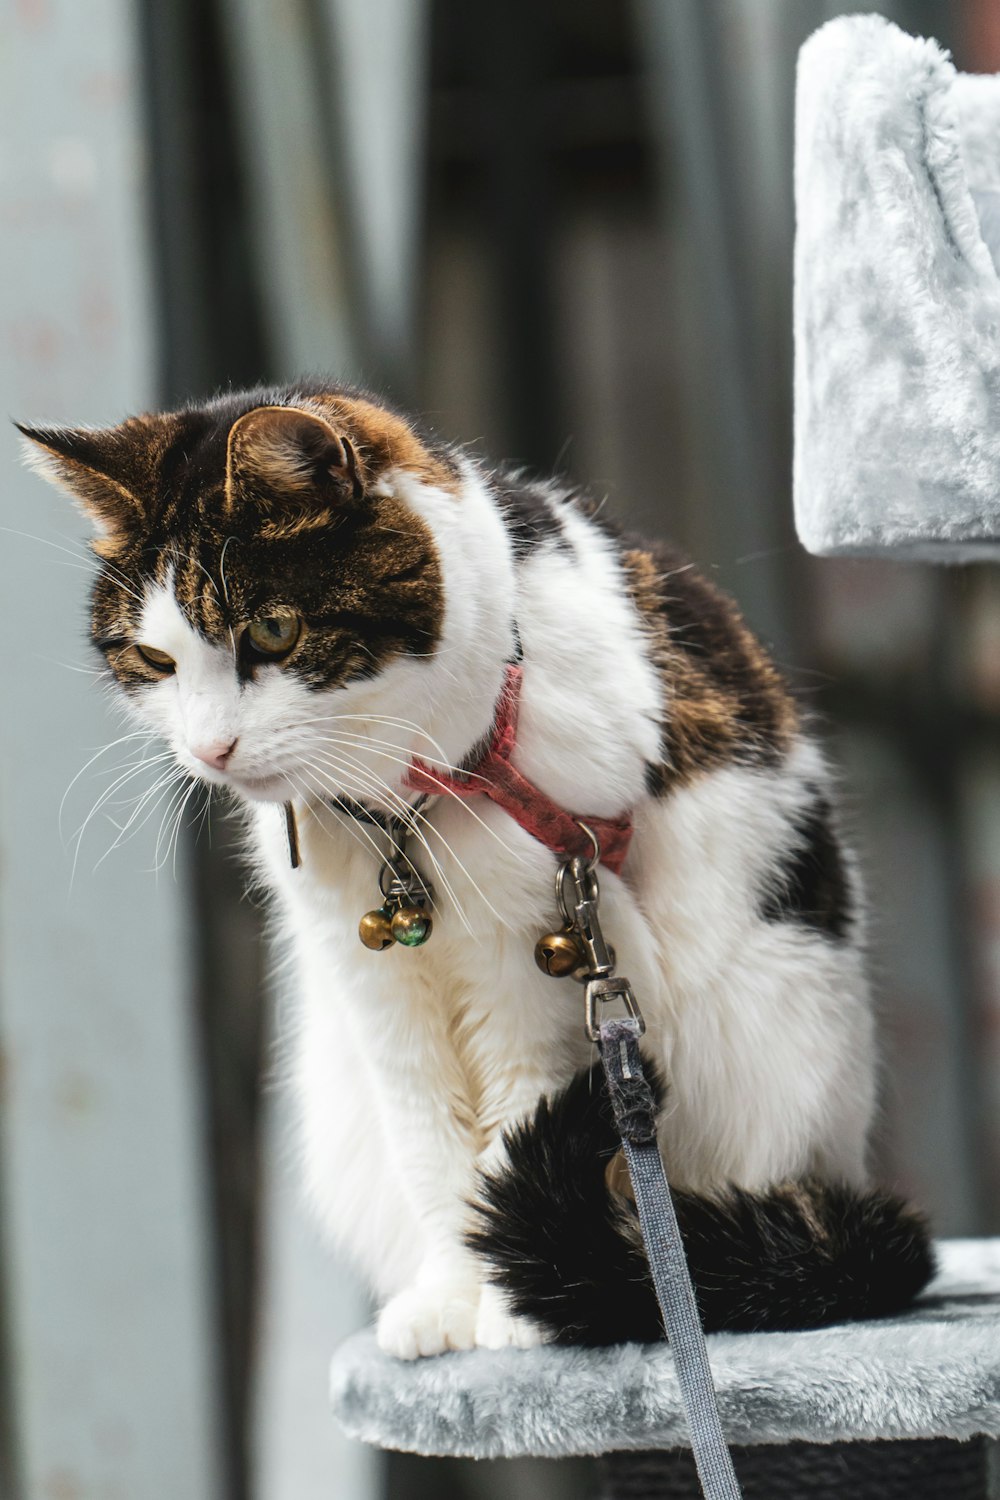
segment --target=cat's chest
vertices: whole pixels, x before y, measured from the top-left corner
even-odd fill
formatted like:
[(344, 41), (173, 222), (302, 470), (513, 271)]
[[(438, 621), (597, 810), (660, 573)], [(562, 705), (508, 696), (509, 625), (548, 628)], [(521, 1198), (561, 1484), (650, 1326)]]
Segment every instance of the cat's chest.
[[(470, 803), (440, 803), (421, 825), (421, 836), (408, 839), (407, 854), (433, 889), (432, 932), (421, 948), (390, 957), (413, 960), (397, 967), (402, 974), (432, 975), (441, 982), (457, 982), (481, 972), (489, 954), (515, 945), (519, 949), (554, 920), (554, 864), (553, 854), (483, 798)], [(365, 949), (358, 933), (363, 917), (386, 905), (380, 880), (387, 847), (382, 831), (329, 811), (297, 813), (300, 867), (292, 869), (283, 820), (276, 809), (267, 809), (257, 818), (257, 843), (271, 886), (276, 890), (296, 938), (336, 950), (340, 960), (373, 975), (385, 967), (385, 956)]]

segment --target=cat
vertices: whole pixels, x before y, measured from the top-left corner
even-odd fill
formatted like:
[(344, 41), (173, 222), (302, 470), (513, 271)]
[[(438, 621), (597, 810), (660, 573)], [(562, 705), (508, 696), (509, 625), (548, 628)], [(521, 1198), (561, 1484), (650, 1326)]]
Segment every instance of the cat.
[(171, 413), (134, 416), (109, 429), (21, 428), (34, 465), (72, 495), (96, 524), (91, 636), (135, 721), (164, 737), (182, 770), (234, 795), (246, 815), (249, 853), (293, 956), (297, 1019), (289, 1062), (306, 1190), (323, 1228), (365, 1274), (378, 1300), (378, 1344), (402, 1359), (462, 1348), (663, 1337), (626, 1184), (614, 1175), (616, 1140), (583, 1025), (581, 988), (540, 972), (533, 955), (538, 936), (559, 926), (553, 880), (561, 858), (541, 830), (484, 794), (432, 797), (412, 820), (411, 863), (436, 890), (433, 908), (410, 905), (427, 942), (373, 952), (358, 940), (358, 918), (387, 922), (377, 880), (386, 843), (377, 824), (416, 803), (413, 776), (474, 779), (503, 716), (522, 784), (558, 820), (633, 832), (627, 854), (598, 866), (603, 926), (646, 1018), (644, 1048), (662, 1100), (660, 1132), (706, 1327), (777, 1328), (886, 1313), (906, 1304), (927, 1281), (933, 1264), (922, 1219), (867, 1183), (866, 1146), (876, 1098), (872, 1009), (865, 977), (862, 893), (837, 832), (830, 772), (779, 674), (728, 599), (670, 548), (624, 537), (583, 494), (472, 458), (375, 397), (341, 385), (310, 383), (231, 393)]

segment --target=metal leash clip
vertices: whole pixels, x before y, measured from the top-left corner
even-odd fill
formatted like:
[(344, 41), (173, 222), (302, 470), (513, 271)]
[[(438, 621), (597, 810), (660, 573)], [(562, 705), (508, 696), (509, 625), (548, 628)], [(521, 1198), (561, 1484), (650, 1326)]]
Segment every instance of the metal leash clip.
[(638, 1023), (640, 1033), (645, 1032), (645, 1024), (629, 980), (614, 975), (616, 959), (614, 950), (605, 940), (599, 917), (600, 891), (597, 870), (600, 854), (599, 844), (591, 829), (581, 823), (594, 845), (591, 859), (574, 856), (559, 867), (556, 877), (556, 901), (565, 926), (562, 932), (544, 935), (535, 946), (536, 961), (543, 971), (555, 977), (571, 976), (585, 985), (585, 1028), (590, 1041), (599, 1040), (602, 1006), (617, 1000), (622, 1002), (628, 1015)]

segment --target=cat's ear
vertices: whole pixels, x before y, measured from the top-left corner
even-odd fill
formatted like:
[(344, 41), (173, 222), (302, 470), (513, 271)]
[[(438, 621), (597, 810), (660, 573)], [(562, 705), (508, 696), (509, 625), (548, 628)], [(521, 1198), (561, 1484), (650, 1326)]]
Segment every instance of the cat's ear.
[(148, 495), (151, 439), (149, 424), (142, 418), (132, 418), (112, 428), (92, 428), (31, 427), (15, 423), (23, 438), (26, 463), (72, 497), (106, 537), (119, 537), (141, 529), (144, 519), (144, 495)]
[(305, 500), (322, 507), (361, 497), (364, 489), (360, 463), (349, 437), (336, 431), (323, 417), (298, 408), (275, 406), (254, 408), (236, 421), (229, 433), (226, 484), (227, 503), (234, 506), (247, 486), (259, 500), (290, 498), (301, 504)]

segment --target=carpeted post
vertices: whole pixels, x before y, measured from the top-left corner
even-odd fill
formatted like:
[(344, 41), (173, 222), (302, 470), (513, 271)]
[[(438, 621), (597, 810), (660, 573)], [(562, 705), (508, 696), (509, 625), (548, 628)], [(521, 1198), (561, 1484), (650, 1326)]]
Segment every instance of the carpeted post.
[[(732, 1455), (745, 1500), (857, 1500), (984, 1500), (987, 1495), (986, 1442), (981, 1438), (965, 1443), (947, 1440), (822, 1444), (796, 1443), (733, 1448)], [(602, 1485), (601, 1500), (698, 1500), (700, 1491), (691, 1452), (685, 1449), (610, 1453), (601, 1460)]]

